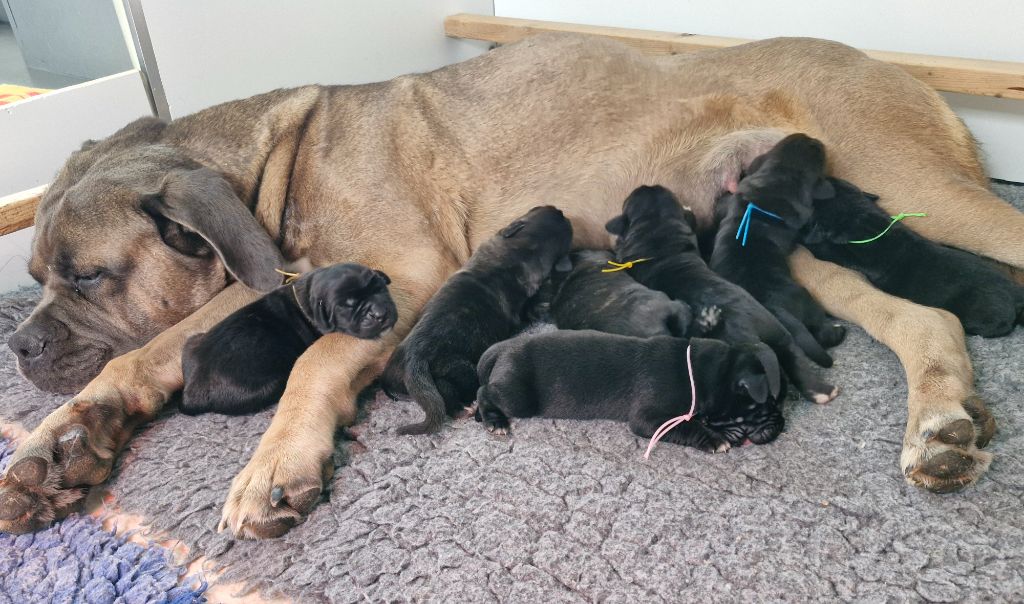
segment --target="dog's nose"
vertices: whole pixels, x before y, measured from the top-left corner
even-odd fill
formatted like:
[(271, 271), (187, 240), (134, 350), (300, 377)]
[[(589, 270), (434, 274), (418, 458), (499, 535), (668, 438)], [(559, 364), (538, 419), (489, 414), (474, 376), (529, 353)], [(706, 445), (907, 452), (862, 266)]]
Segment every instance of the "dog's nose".
[(11, 350), (23, 361), (31, 361), (39, 357), (43, 352), (47, 344), (47, 337), (42, 328), (37, 323), (30, 323), (23, 326), (14, 333), (9, 340), (8, 344)]

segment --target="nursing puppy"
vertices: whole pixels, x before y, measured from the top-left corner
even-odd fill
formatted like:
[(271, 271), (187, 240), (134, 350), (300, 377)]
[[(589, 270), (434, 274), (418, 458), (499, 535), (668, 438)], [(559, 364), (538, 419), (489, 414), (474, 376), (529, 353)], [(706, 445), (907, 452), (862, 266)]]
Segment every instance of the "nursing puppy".
[(632, 433), (649, 439), (665, 421), (689, 412), (692, 394), (686, 356), (690, 345), (696, 395), (695, 417), (668, 432), (663, 440), (712, 452), (723, 452), (747, 439), (757, 444), (773, 441), (785, 425), (778, 398), (784, 387), (776, 355), (762, 343), (731, 346), (719, 340), (666, 337), (638, 338), (588, 331), (558, 331), (523, 335), (499, 343), (489, 348), (480, 360), (477, 418), (492, 432), (505, 433), (509, 428), (508, 417), (541, 417), (571, 419), (606, 419), (627, 422)]
[(494, 343), (509, 338), (522, 327), (522, 316), (527, 302), (560, 260), (566, 263), (572, 239), (572, 227), (561, 211), (551, 206), (534, 207), (480, 246), (464, 267), (450, 278), (427, 304), (417, 324), (392, 356), (382, 376), (382, 385), (389, 394), (409, 394), (420, 404), (426, 415), (424, 421), (399, 428), (400, 434), (419, 434), (435, 432), (443, 425), (446, 414), (453, 416), (473, 402), (478, 386), (476, 366), (481, 354)]
[[(784, 325), (807, 356), (823, 367), (831, 367), (834, 361), (824, 348), (837, 345), (845, 335), (845, 328), (830, 321), (824, 310), (791, 275), (787, 259), (795, 248), (799, 231), (811, 217), (814, 198), (834, 194), (831, 184), (824, 178), (825, 150), (820, 142), (803, 134), (793, 134), (783, 139), (770, 151), (754, 160), (734, 194), (725, 196), (716, 203), (718, 229), (709, 263), (712, 270), (746, 290)], [(751, 203), (780, 217), (781, 221), (756, 211), (746, 214)], [(745, 235), (737, 235), (746, 215), (750, 217)]]
[(901, 223), (897, 223), (881, 237), (868, 243), (856, 244), (851, 242), (869, 239), (883, 232), (891, 223), (891, 217), (876, 205), (877, 196), (862, 191), (852, 183), (832, 178), (835, 196), (815, 200), (813, 216), (805, 231), (803, 242), (815, 256), (860, 271), (874, 285), (885, 292), (928, 306), (945, 309), (959, 318), (966, 333), (990, 337), (1006, 335), (1024, 319), (1024, 289), (995, 267), (992, 262), (967, 252), (935, 243), (917, 234)]
[(638, 283), (624, 270), (604, 271), (614, 268), (609, 262), (615, 258), (611, 252), (602, 250), (584, 250), (571, 253), (572, 270), (568, 272), (554, 271), (532, 302), (536, 306), (531, 317), (551, 320), (559, 329), (588, 330), (638, 337), (670, 336), (687, 337), (704, 334), (717, 324), (719, 310), (714, 307), (701, 308), (695, 314), (685, 302), (670, 299), (665, 293), (650, 289)]
[(233, 313), (207, 332), (190, 337), (183, 350), (182, 365), (184, 384), (180, 409), (189, 416), (211, 411), (226, 414), (250, 413), (269, 406), (279, 400), (294, 362), (317, 339), (324, 334), (338, 332), (365, 339), (372, 339), (394, 326), (398, 312), (387, 287), (391, 280), (383, 273), (358, 264), (337, 264), (314, 270), (277, 289)]
[(833, 399), (839, 391), (833, 386), (826, 383), (814, 373), (784, 326), (746, 291), (713, 272), (700, 256), (695, 233), (695, 219), (692, 213), (682, 208), (673, 194), (661, 186), (644, 186), (635, 190), (623, 203), (623, 214), (609, 221), (605, 228), (616, 237), (615, 252), (620, 262), (645, 258), (649, 259), (630, 268), (631, 276), (644, 285), (664, 292), (674, 299), (684, 301), (692, 307), (717, 306), (721, 309), (721, 319), (709, 336), (733, 344), (765, 343), (775, 352), (782, 367), (806, 398), (817, 403), (824, 403)]

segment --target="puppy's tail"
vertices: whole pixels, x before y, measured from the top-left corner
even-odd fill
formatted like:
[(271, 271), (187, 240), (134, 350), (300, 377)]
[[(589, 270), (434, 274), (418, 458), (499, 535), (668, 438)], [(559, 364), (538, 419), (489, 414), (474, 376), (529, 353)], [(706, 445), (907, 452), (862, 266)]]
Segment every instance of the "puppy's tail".
[(833, 359), (807, 329), (805, 325), (789, 312), (783, 309), (776, 309), (775, 315), (793, 337), (796, 344), (814, 362), (823, 367), (828, 368), (833, 365)]
[(444, 399), (435, 383), (428, 364), (425, 360), (414, 359), (406, 362), (406, 367), (404, 384), (408, 391), (425, 412), (426, 417), (422, 422), (403, 426), (397, 430), (400, 435), (417, 435), (435, 433), (443, 426), (446, 415), (446, 407)]
[(405, 383), (405, 347), (400, 345), (393, 353), (387, 364), (379, 377), (380, 386), (388, 396), (394, 400), (409, 393)]

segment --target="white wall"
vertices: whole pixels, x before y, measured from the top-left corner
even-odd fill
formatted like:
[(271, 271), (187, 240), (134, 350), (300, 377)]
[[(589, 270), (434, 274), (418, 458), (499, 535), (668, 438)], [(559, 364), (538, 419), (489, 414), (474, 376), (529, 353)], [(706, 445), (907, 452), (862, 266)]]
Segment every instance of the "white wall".
[(313, 83), (352, 84), (384, 80), (406, 73), (430, 70), (475, 56), (487, 49), (485, 43), (449, 39), (444, 36), (443, 21), (446, 15), (462, 12), (493, 14), (492, 0), (286, 0), (251, 0), (241, 3), (236, 0), (141, 0), (159, 74), (171, 118), (183, 116), (210, 105), (277, 88)]
[[(49, 183), (72, 151), (77, 150), (86, 139), (105, 137), (132, 120), (152, 112), (141, 76), (138, 71), (129, 71), (63, 89), (0, 107), (0, 197)], [(26, 229), (0, 238), (0, 292), (33, 283), (26, 270), (32, 229)]]
[[(496, 16), (557, 21), (757, 39), (780, 36), (810, 36), (836, 40), (865, 49), (886, 50), (983, 59), (1024, 62), (1024, 42), (1019, 29), (1024, 22), (1024, 2), (1013, 0), (936, 1), (932, 0), (856, 0), (818, 0), (649, 0), (640, 3), (616, 0), (495, 0)], [(1024, 183), (1024, 102), (946, 93), (946, 98), (980, 140), (992, 176)]]

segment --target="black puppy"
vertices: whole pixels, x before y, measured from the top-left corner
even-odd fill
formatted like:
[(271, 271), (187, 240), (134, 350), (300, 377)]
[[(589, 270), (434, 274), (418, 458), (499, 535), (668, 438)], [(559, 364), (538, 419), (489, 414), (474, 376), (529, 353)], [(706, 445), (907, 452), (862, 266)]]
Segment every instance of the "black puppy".
[(876, 204), (878, 196), (862, 191), (851, 183), (838, 179), (830, 179), (836, 195), (815, 201), (814, 213), (803, 237), (803, 242), (815, 256), (861, 272), (879, 289), (923, 305), (945, 309), (958, 317), (967, 333), (990, 337), (1006, 335), (1024, 319), (1024, 290), (988, 260), (967, 252), (932, 242), (900, 223), (896, 223), (881, 237), (868, 243), (850, 243), (870, 239), (883, 232), (893, 219)]
[(336, 264), (309, 272), (231, 314), (207, 332), (190, 337), (183, 348), (182, 367), (185, 378), (180, 410), (189, 415), (212, 411), (227, 414), (249, 413), (275, 404), (284, 391), (288, 376), (296, 360), (321, 335), (337, 332), (371, 340), (393, 326), (397, 318), (397, 311), (387, 287), (391, 280), (383, 273), (358, 264)]
[[(755, 159), (733, 195), (726, 195), (716, 203), (718, 229), (709, 263), (710, 268), (727, 279), (743, 287), (784, 325), (807, 356), (824, 367), (831, 367), (834, 361), (823, 348), (837, 345), (845, 335), (845, 328), (829, 321), (824, 309), (792, 278), (787, 259), (795, 248), (799, 230), (811, 219), (814, 198), (834, 195), (831, 184), (824, 178), (825, 150), (820, 142), (803, 134), (794, 134), (785, 138), (767, 153)], [(750, 203), (773, 214), (781, 220), (747, 208)], [(748, 227), (740, 230), (745, 221)]]
[(692, 394), (686, 356), (690, 345), (696, 396), (696, 413), (692, 419), (671, 430), (663, 440), (712, 452), (723, 452), (749, 438), (757, 445), (773, 441), (785, 426), (778, 399), (783, 380), (775, 354), (762, 343), (731, 346), (719, 340), (659, 336), (645, 339), (588, 331), (558, 331), (531, 335), (524, 335), (495, 344), (482, 356), (478, 368), (481, 387), (477, 396), (477, 416), (491, 432), (506, 433), (509, 427), (508, 417), (540, 417), (574, 419), (607, 419), (627, 422), (632, 432), (647, 439), (667, 420), (689, 412)]
[(568, 272), (554, 271), (532, 302), (536, 307), (530, 317), (548, 319), (561, 329), (578, 330), (590, 329), (602, 332), (639, 337), (667, 336), (686, 337), (707, 333), (717, 324), (719, 310), (714, 307), (699, 309), (696, 315), (686, 303), (670, 299), (665, 293), (650, 289), (638, 283), (624, 270), (617, 270), (608, 262), (615, 258), (611, 252), (602, 250), (584, 250), (571, 253), (572, 270)]
[(463, 268), (452, 276), (427, 304), (419, 321), (393, 355), (382, 375), (382, 386), (390, 395), (410, 393), (427, 415), (423, 422), (398, 428), (400, 434), (423, 434), (437, 431), (443, 424), (446, 414), (453, 416), (472, 403), (478, 386), (476, 364), (481, 354), (494, 343), (511, 337), (522, 325), (522, 315), (526, 304), (559, 260), (566, 262), (572, 239), (572, 225), (559, 209), (549, 206), (535, 207), (481, 245)]
[(835, 397), (839, 390), (815, 375), (787, 329), (745, 290), (713, 272), (701, 258), (695, 233), (696, 222), (692, 212), (683, 209), (670, 191), (660, 186), (644, 186), (635, 190), (623, 203), (623, 214), (612, 219), (605, 226), (616, 237), (615, 252), (620, 262), (645, 258), (650, 260), (636, 264), (629, 272), (641, 284), (664, 292), (672, 298), (686, 302), (692, 307), (717, 306), (721, 309), (721, 320), (709, 336), (733, 344), (764, 342), (775, 352), (782, 367), (807, 399), (823, 404)]

